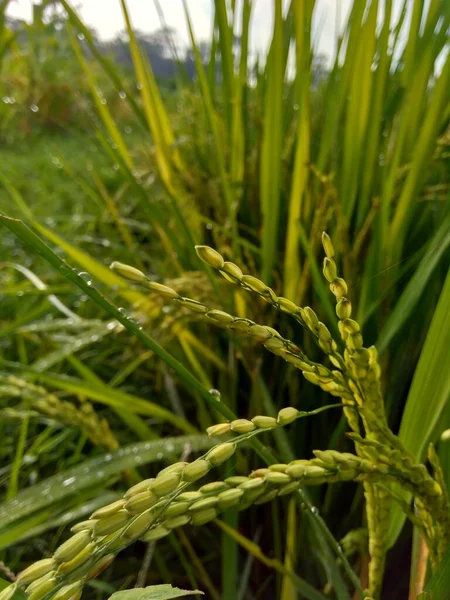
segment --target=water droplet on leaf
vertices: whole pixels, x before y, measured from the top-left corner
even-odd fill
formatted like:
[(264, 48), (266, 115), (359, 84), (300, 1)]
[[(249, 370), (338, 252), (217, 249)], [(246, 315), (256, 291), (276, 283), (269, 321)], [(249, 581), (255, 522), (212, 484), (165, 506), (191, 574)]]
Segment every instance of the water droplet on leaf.
[(220, 401), (221, 399), (221, 394), (219, 391), (219, 390), (213, 388), (209, 390), (209, 393), (214, 396), (217, 401)]
[(86, 272), (80, 272), (79, 275), (87, 284), (89, 287), (92, 283), (92, 278), (90, 274)]

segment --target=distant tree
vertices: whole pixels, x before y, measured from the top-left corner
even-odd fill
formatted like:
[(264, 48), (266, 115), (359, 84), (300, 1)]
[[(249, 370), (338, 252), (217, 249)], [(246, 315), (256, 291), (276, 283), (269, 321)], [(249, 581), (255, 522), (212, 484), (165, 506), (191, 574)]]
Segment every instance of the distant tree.
[[(156, 77), (173, 78), (177, 75), (177, 64), (173, 54), (173, 49), (175, 46), (175, 31), (170, 28), (163, 28), (151, 33), (147, 33), (137, 30), (135, 34), (138, 43), (140, 47), (149, 59)], [(123, 31), (118, 34), (110, 44), (110, 48), (118, 62), (131, 66), (132, 61), (127, 32)]]

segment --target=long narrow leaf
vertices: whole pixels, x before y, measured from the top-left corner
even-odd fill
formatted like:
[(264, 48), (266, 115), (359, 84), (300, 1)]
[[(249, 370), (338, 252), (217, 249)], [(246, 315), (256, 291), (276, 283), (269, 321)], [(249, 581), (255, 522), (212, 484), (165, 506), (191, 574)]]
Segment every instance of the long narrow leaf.
[(190, 433), (195, 433), (198, 431), (185, 420), (179, 417), (170, 411), (150, 401), (110, 387), (110, 386), (91, 383), (86, 383), (76, 378), (54, 374), (12, 363), (3, 363), (11, 368), (16, 367), (35, 376), (40, 380), (48, 384), (72, 393), (84, 396), (92, 400), (97, 401), (117, 409), (128, 410), (137, 414), (153, 417), (169, 422), (184, 431)]
[(216, 524), (224, 531), (233, 538), (250, 554), (267, 566), (274, 569), (280, 573), (291, 579), (293, 584), (298, 592), (308, 600), (325, 600), (325, 596), (316, 590), (305, 581), (288, 568), (286, 568), (277, 558), (270, 558), (263, 553), (259, 545), (255, 543), (237, 531), (231, 528), (221, 520), (216, 520)]
[(8, 526), (24, 517), (64, 499), (101, 482), (105, 482), (113, 476), (128, 469), (159, 460), (164, 457), (170, 458), (182, 452), (187, 444), (194, 451), (204, 450), (213, 444), (206, 436), (201, 436), (183, 436), (154, 441), (135, 443), (119, 449), (89, 459), (80, 464), (48, 478), (41, 482), (23, 490), (13, 499), (0, 504), (0, 533)]
[(446, 551), (438, 567), (433, 575), (430, 579), (425, 588), (425, 593), (421, 594), (418, 600), (446, 600), (448, 596), (448, 592), (450, 588), (450, 545)]
[[(450, 399), (450, 354), (448, 350), (450, 346), (450, 312), (448, 308), (450, 304), (450, 269), (434, 313), (433, 317), (408, 396), (400, 427), (399, 436), (407, 449), (411, 451), (418, 461), (422, 461), (424, 457), (424, 452), (434, 433), (437, 425), (445, 407)], [(391, 545), (395, 543), (405, 521), (405, 515), (395, 504), (392, 509), (389, 540)]]
[(283, 272), (285, 295), (289, 297), (295, 297), (300, 275), (300, 268), (298, 226), (301, 219), (309, 171), (310, 153), (311, 120), (310, 113), (310, 95), (311, 73), (310, 69), (311, 53), (311, 31), (314, 0), (303, 2), (294, 3), (294, 15), (296, 35), (296, 88), (298, 111), (295, 155), (290, 194), (284, 268)]
[(381, 353), (385, 350), (394, 336), (401, 328), (405, 322), (412, 314), (420, 299), (421, 295), (425, 292), (427, 284), (430, 278), (450, 244), (450, 213), (444, 220), (440, 227), (431, 241), (426, 253), (399, 299), (397, 301), (394, 309), (385, 324), (376, 343), (377, 350)]
[(261, 153), (260, 176), (260, 186), (261, 208), (263, 224), (262, 237), (262, 279), (271, 284), (276, 257), (276, 249), (278, 245), (280, 209), (281, 162), (283, 109), (282, 102), (284, 82), (283, 57), (283, 29), (282, 6), (281, 0), (275, 0), (274, 32), (268, 57), (266, 89), (265, 88), (264, 128)]

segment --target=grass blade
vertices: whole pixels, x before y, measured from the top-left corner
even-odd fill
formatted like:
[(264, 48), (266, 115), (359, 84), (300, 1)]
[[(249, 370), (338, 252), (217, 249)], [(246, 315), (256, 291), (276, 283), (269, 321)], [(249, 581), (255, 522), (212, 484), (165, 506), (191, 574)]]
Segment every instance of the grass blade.
[(134, 95), (120, 76), (118, 71), (110, 62), (99, 49), (97, 44), (88, 27), (86, 27), (66, 0), (59, 0), (67, 14), (71, 23), (84, 37), (88, 45), (90, 50), (95, 58), (101, 65), (110, 78), (118, 92), (125, 91), (128, 100), (131, 104), (135, 113), (143, 125), (146, 125), (145, 115), (141, 108), (137, 102)]
[(427, 251), (405, 289), (400, 297), (397, 301), (394, 309), (390, 314), (384, 326), (376, 343), (377, 350), (381, 353), (386, 349), (393, 338), (413, 312), (419, 301), (421, 296), (425, 291), (430, 278), (450, 244), (450, 213), (440, 227), (429, 244)]
[(423, 594), (420, 595), (418, 600), (445, 600), (448, 596), (448, 591), (450, 588), (450, 545), (444, 554), (440, 564), (426, 586)]
[(448, 103), (448, 90), (450, 86), (450, 53), (448, 53), (440, 75), (437, 79), (430, 104), (418, 138), (415, 144), (415, 150), (407, 179), (403, 187), (401, 195), (396, 205), (394, 216), (390, 229), (390, 247), (395, 250), (397, 256), (399, 249), (399, 240), (403, 240), (406, 226), (409, 222), (409, 215), (411, 211), (411, 204), (423, 180), (436, 138), (437, 134), (446, 115), (446, 107)]
[(96, 384), (92, 382), (86, 383), (76, 378), (44, 372), (20, 364), (8, 363), (2, 361), (0, 362), (9, 368), (16, 368), (29, 373), (47, 384), (72, 393), (81, 395), (93, 400), (118, 409), (126, 409), (137, 414), (143, 415), (160, 419), (168, 422), (185, 432), (192, 433), (197, 433), (197, 429), (185, 420), (179, 417), (170, 411), (153, 402), (113, 388), (109, 386)]
[(67, 498), (63, 501), (37, 511), (22, 519), (13, 523), (5, 529), (0, 530), (0, 549), (5, 549), (25, 540), (38, 536), (47, 531), (73, 522), (78, 519), (88, 516), (95, 510), (108, 502), (118, 499), (118, 494), (110, 492), (108, 493), (102, 493), (103, 491), (98, 485), (79, 494), (74, 498)]
[(267, 566), (290, 578), (295, 586), (296, 590), (307, 600), (325, 600), (325, 596), (317, 591), (304, 580), (298, 576), (292, 571), (286, 568), (278, 559), (269, 557), (263, 553), (259, 545), (249, 539), (234, 529), (230, 527), (222, 521), (217, 519), (215, 522), (219, 527), (238, 542), (247, 552)]
[(7, 501), (16, 496), (19, 488), (19, 477), (20, 469), (25, 451), (28, 431), (29, 417), (27, 414), (21, 424), (19, 438), (17, 444), (12, 468), (6, 497)]
[(233, 186), (241, 187), (243, 182), (245, 167), (245, 142), (244, 119), (244, 109), (243, 102), (248, 80), (248, 53), (250, 22), (252, 3), (248, 0), (244, 0), (242, 4), (242, 26), (240, 49), (239, 68), (239, 72), (234, 84), (234, 96), (232, 102), (232, 112), (231, 139), (230, 146), (232, 149), (230, 160), (230, 173)]
[(113, 476), (128, 469), (161, 460), (162, 456), (170, 459), (175, 455), (179, 455), (188, 443), (194, 452), (208, 448), (214, 444), (205, 435), (173, 437), (155, 441), (134, 443), (119, 449), (88, 459), (76, 466), (65, 470), (21, 491), (15, 498), (0, 504), (0, 534), (11, 524), (39, 510), (50, 506), (54, 503), (61, 501), (93, 486), (105, 482)]
[[(286, 539), (285, 552), (284, 567), (288, 572), (293, 570), (295, 566), (296, 542), (298, 529), (297, 520), (297, 506), (294, 498), (290, 498), (288, 505), (288, 515), (286, 525)], [(283, 574), (280, 600), (297, 600), (297, 593), (295, 585), (291, 578), (289, 578), (287, 574)]]
[(298, 109), (298, 113), (295, 154), (290, 193), (287, 232), (285, 255), (284, 274), (285, 296), (290, 297), (296, 297), (297, 288), (300, 275), (299, 242), (298, 237), (298, 224), (302, 216), (302, 209), (308, 181), (310, 154), (311, 121), (309, 108), (310, 104), (310, 94), (311, 72), (310, 68), (311, 54), (311, 26), (315, 0), (294, 3), (294, 9), (296, 52), (296, 89)]
[(221, 89), (224, 96), (225, 111), (229, 132), (231, 129), (232, 101), (235, 91), (235, 82), (234, 73), (233, 37), (234, 34), (232, 25), (228, 21), (227, 4), (225, 0), (215, 0), (216, 19), (219, 32), (219, 42), (223, 83)]
[[(450, 354), (448, 350), (450, 346), (450, 312), (448, 308), (450, 304), (450, 270), (449, 270), (423, 347), (408, 396), (400, 427), (399, 437), (409, 451), (411, 451), (418, 461), (423, 461), (425, 450), (435, 432), (443, 411), (450, 398)], [(391, 512), (390, 545), (394, 544), (402, 528), (406, 518), (398, 506), (394, 505)]]
[[(61, 274), (76, 285), (98, 305), (118, 321), (129, 331), (137, 337), (141, 342), (174, 370), (180, 379), (192, 392), (199, 393), (201, 397), (215, 409), (222, 413), (227, 418), (231, 420), (236, 416), (222, 402), (218, 403), (215, 397), (180, 363), (174, 358), (152, 338), (141, 330), (140, 326), (134, 322), (125, 314), (112, 304), (63, 260), (57, 255), (28, 227), (22, 221), (5, 216), (0, 215), (0, 221), (5, 225), (36, 252), (42, 256)], [(115, 279), (119, 279), (115, 274), (111, 273)]]
[[(125, 408), (114, 408), (115, 411), (126, 425), (135, 433), (138, 439), (145, 440), (152, 440), (158, 437), (154, 431), (145, 423), (144, 419), (135, 413), (131, 413)], [(90, 382), (99, 385), (104, 385), (104, 382), (100, 378), (75, 356), (72, 355), (68, 357), (69, 363), (73, 366), (84, 379), (86, 382)], [(116, 383), (110, 382), (110, 387), (115, 387)], [(136, 366), (141, 363), (138, 362), (134, 365)]]
[(233, 198), (227, 172), (223, 138), (220, 134), (219, 123), (219, 117), (215, 112), (206, 74), (202, 63), (194, 35), (191, 21), (186, 2), (183, 3), (189, 34), (194, 55), (199, 84), (204, 104), (207, 120), (213, 135), (215, 149), (216, 163), (216, 168), (220, 178), (224, 197), (233, 233), (232, 238), (235, 244), (237, 239), (236, 218), (235, 211), (233, 208)]
[(276, 259), (276, 249), (278, 245), (280, 206), (281, 167), (283, 116), (283, 107), (282, 102), (284, 82), (283, 56), (284, 52), (283, 43), (283, 28), (282, 5), (281, 0), (275, 0), (274, 5), (275, 9), (274, 28), (271, 46), (268, 57), (264, 105), (264, 128), (262, 142), (259, 185), (260, 189), (262, 219), (263, 223), (262, 236), (262, 279), (270, 286), (273, 276), (273, 270)]
[(82, 51), (77, 40), (71, 30), (70, 32), (71, 42), (76, 56), (82, 68), (87, 81), (98, 112), (110, 136), (128, 167), (130, 169), (134, 168), (133, 162), (119, 129), (106, 103), (100, 96), (98, 92), (96, 83), (92, 74), (92, 70), (89, 66), (85, 59)]
[(148, 78), (151, 73), (150, 67), (145, 65), (143, 57), (137, 43), (125, 0), (121, 0), (122, 11), (125, 19), (126, 27), (129, 38), (129, 42), (130, 50), (136, 74), (141, 90), (142, 99), (147, 122), (154, 141), (155, 147), (156, 158), (162, 180), (167, 188), (173, 193), (174, 191), (172, 170), (173, 166), (169, 150), (169, 146), (174, 143), (175, 139), (168, 125), (169, 119), (163, 108), (162, 102), (158, 95), (158, 91), (153, 81)]

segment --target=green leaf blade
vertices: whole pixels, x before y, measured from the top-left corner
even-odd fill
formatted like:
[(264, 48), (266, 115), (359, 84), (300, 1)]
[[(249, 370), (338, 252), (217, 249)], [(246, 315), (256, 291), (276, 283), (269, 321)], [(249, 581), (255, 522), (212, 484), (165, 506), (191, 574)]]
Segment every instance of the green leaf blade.
[(169, 584), (164, 584), (160, 585), (156, 585), (143, 588), (137, 588), (130, 590), (123, 590), (113, 593), (109, 600), (170, 600), (183, 597), (195, 595), (203, 595), (203, 592), (196, 590), (188, 591), (173, 587)]

